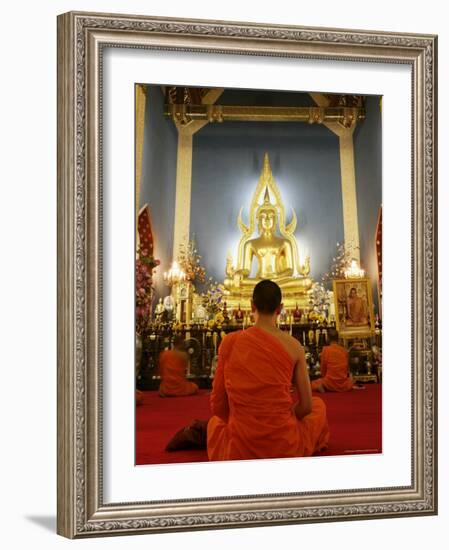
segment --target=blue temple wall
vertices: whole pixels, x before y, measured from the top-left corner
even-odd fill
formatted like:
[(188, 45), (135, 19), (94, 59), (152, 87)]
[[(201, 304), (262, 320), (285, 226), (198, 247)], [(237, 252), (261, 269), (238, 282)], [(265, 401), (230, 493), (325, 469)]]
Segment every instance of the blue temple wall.
[(161, 265), (157, 268), (154, 279), (156, 294), (156, 299), (167, 294), (167, 290), (162, 277), (163, 272), (169, 269), (172, 259), (174, 216), (176, 185), (177, 131), (173, 123), (163, 115), (164, 97), (160, 86), (148, 86), (145, 115), (140, 206), (145, 204), (149, 205), (154, 242), (154, 256), (161, 260)]
[(366, 120), (357, 126), (353, 135), (357, 193), (357, 204), (358, 214), (361, 262), (373, 284), (373, 297), (376, 311), (378, 311), (377, 264), (376, 253), (376, 232), (379, 212), (382, 202), (382, 134), (381, 99), (378, 95), (366, 98)]
[(231, 251), (235, 254), (240, 235), (237, 225), (237, 216), (240, 209), (244, 205), (244, 221), (248, 219), (248, 209), (262, 169), (264, 154), (268, 153), (273, 174), (286, 207), (287, 221), (291, 219), (291, 208), (295, 210), (298, 221), (296, 232), (300, 253), (309, 252), (311, 257), (311, 275), (317, 279), (327, 270), (337, 243), (343, 239), (343, 226), (341, 202), (340, 167), (338, 138), (324, 126), (299, 123), (243, 122), (208, 124), (194, 136), (192, 177), (191, 234), (208, 263), (207, 268), (211, 275), (218, 280), (223, 278), (227, 251)]

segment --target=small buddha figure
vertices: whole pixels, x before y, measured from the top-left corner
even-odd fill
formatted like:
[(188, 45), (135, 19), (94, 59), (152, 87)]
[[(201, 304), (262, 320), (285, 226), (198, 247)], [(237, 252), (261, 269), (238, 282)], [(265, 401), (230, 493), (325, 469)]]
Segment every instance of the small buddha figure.
[(223, 314), (224, 322), (225, 324), (229, 323), (229, 314), (227, 309), (227, 305), (226, 300), (223, 305), (223, 309), (222, 314)]
[(298, 304), (296, 301), (295, 309), (293, 313), (293, 318), (295, 323), (299, 323), (301, 320), (302, 313), (300, 309), (298, 308)]
[(175, 303), (173, 297), (170, 295), (168, 295), (164, 298), (163, 302), (163, 306), (165, 310), (163, 314), (162, 318), (164, 321), (171, 322), (173, 319), (175, 315)]
[(309, 345), (313, 345), (315, 342), (315, 331), (313, 329), (309, 329), (308, 333)]
[(280, 323), (283, 325), (285, 325), (287, 322), (287, 312), (285, 308), (282, 308), (279, 318)]
[(301, 274), (306, 277), (310, 274), (310, 256), (306, 256), (305, 260), (301, 268)]
[(205, 319), (206, 319), (207, 313), (206, 309), (203, 305), (199, 304), (195, 309), (194, 315), (197, 323), (200, 324), (204, 323)]
[(165, 308), (161, 298), (160, 297), (157, 306), (156, 304), (155, 313), (156, 321), (160, 322), (162, 319), (163, 315), (165, 311)]
[(235, 312), (234, 315), (236, 322), (240, 324), (243, 323), (244, 318), (244, 314), (242, 310), (241, 309), (240, 304), (238, 304), (238, 308)]
[(375, 319), (375, 329), (378, 330), (379, 330), (381, 326), (381, 322), (380, 318), (378, 314), (376, 314)]
[(232, 255), (228, 254), (227, 258), (226, 259), (226, 265), (225, 272), (227, 276), (228, 277), (232, 279), (235, 273), (235, 270), (233, 264), (233, 260)]

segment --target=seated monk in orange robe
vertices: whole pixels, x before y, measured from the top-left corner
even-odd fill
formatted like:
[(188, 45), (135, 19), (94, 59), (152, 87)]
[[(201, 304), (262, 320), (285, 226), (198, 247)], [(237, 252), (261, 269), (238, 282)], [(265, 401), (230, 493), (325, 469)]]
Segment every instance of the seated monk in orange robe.
[(198, 386), (194, 383), (186, 380), (186, 371), (188, 364), (188, 355), (185, 350), (185, 342), (183, 336), (176, 336), (174, 342), (174, 349), (162, 352), (159, 358), (159, 367), (161, 378), (161, 382), (159, 388), (159, 395), (162, 397), (167, 397), (186, 396), (194, 394), (198, 392)]
[[(280, 286), (271, 281), (263, 280), (256, 285), (253, 293), (252, 310), (255, 316), (255, 325), (247, 330), (235, 332), (227, 335), (220, 346), (217, 370), (215, 375), (211, 397), (212, 417), (207, 424), (207, 448), (209, 460), (228, 460), (309, 456), (325, 448), (328, 444), (329, 436), (325, 404), (319, 397), (313, 397), (305, 360), (304, 350), (298, 341), (276, 327), (276, 319), (282, 309)], [(294, 403), (290, 390), (293, 377), (300, 401)]]
[(338, 345), (338, 333), (334, 330), (329, 330), (328, 335), (329, 345), (323, 347), (320, 359), (321, 378), (317, 379), (312, 382), (312, 390), (318, 391), (322, 393), (326, 391), (343, 392), (355, 389), (361, 389), (355, 387), (349, 372), (348, 352), (343, 346)]

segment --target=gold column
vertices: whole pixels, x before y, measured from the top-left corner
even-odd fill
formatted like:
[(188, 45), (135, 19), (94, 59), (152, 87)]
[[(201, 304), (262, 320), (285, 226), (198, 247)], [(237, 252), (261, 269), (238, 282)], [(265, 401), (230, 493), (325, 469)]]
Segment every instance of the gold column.
[(174, 227), (173, 254), (173, 259), (176, 260), (182, 243), (186, 244), (189, 240), (190, 222), (191, 184), (192, 166), (192, 158), (193, 130), (190, 125), (186, 128), (178, 127), (178, 139), (177, 160), (176, 183), (175, 212)]
[[(176, 260), (179, 253), (180, 245), (189, 243), (190, 223), (191, 187), (192, 169), (193, 135), (207, 124), (207, 121), (193, 121), (185, 125), (176, 124), (178, 135), (177, 165), (176, 180), (175, 216), (174, 223), (173, 254), (173, 260)], [(224, 90), (223, 88), (217, 88), (210, 91), (203, 97), (202, 104), (213, 104), (220, 96)]]
[[(325, 121), (324, 125), (339, 137), (340, 159), (343, 218), (345, 247), (351, 252), (352, 256), (360, 265), (359, 231), (357, 207), (357, 198), (354, 157), (353, 136), (355, 125), (350, 128), (345, 128), (341, 125), (335, 122), (327, 123)], [(309, 93), (319, 107), (327, 107), (329, 102), (324, 95), (317, 93)]]
[(144, 133), (145, 118), (146, 100), (146, 86), (139, 84), (135, 85), (135, 197), (136, 219), (136, 232), (137, 230), (138, 215), (140, 208), (140, 194), (142, 170), (143, 149)]
[(342, 188), (343, 215), (345, 247), (351, 252), (353, 258), (360, 264), (359, 230), (358, 221), (357, 200), (355, 170), (353, 140), (353, 129), (342, 129), (339, 135), (340, 151), (341, 184)]

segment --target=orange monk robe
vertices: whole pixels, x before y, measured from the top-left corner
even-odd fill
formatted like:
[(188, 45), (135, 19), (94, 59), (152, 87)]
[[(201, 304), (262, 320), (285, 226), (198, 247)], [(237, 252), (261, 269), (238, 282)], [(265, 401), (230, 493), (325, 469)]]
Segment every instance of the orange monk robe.
[(159, 367), (161, 378), (161, 383), (159, 387), (159, 394), (166, 397), (187, 396), (197, 393), (198, 387), (195, 383), (187, 381), (185, 375), (187, 361), (183, 353), (175, 350), (161, 352), (159, 360)]
[(321, 385), (328, 391), (343, 392), (353, 389), (353, 380), (349, 377), (348, 354), (346, 349), (333, 341), (329, 346), (324, 346), (322, 350), (320, 362), (321, 373), (322, 377), (312, 382), (312, 389), (315, 390)]
[(347, 303), (348, 311), (348, 315), (347, 324), (364, 324), (368, 323), (366, 302), (360, 297), (357, 296), (353, 298), (348, 298)]
[(309, 456), (327, 446), (329, 435), (325, 404), (321, 399), (314, 397), (311, 413), (299, 421), (292, 409), (293, 403), (290, 390), (294, 366), (294, 362), (282, 344), (276, 337), (257, 327), (252, 327), (246, 330), (228, 334), (220, 346), (217, 370), (215, 375), (211, 397), (212, 416), (207, 426), (207, 447), (209, 460), (228, 460)]

